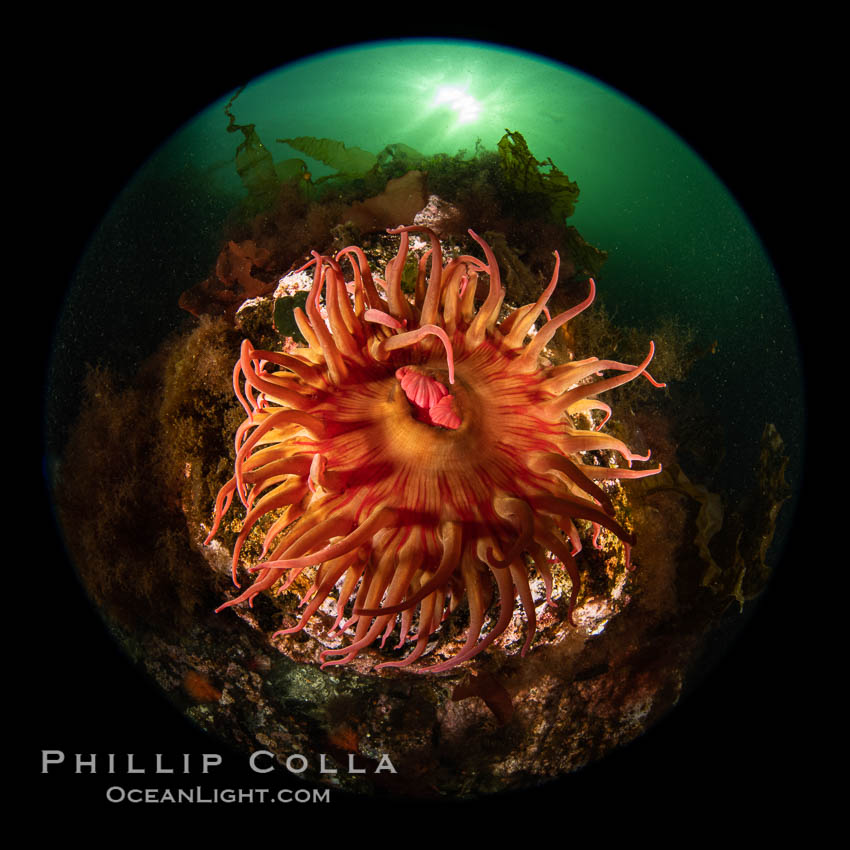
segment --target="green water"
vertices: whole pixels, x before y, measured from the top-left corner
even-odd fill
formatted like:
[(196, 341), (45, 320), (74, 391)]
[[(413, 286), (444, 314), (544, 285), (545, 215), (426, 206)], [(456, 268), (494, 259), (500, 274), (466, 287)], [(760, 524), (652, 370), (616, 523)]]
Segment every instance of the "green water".
[[(640, 106), (595, 80), (555, 62), (508, 49), (467, 42), (421, 41), (364, 45), (309, 58), (256, 79), (238, 97), (232, 109), (237, 123), (252, 123), (276, 161), (294, 157), (305, 159), (315, 179), (330, 169), (275, 140), (295, 136), (330, 137), (375, 153), (399, 141), (427, 154), (473, 151), (477, 143), (492, 151), (506, 128), (521, 131), (535, 157), (550, 157), (582, 190), (574, 216), (569, 220), (589, 242), (610, 253), (599, 280), (600, 297), (619, 322), (650, 327), (662, 316), (675, 316), (693, 327), (701, 344), (717, 343), (717, 354), (701, 363), (693, 378), (703, 395), (728, 413), (726, 468), (748, 481), (756, 464), (758, 440), (765, 422), (774, 422), (791, 450), (791, 478), (799, 478), (803, 437), (803, 390), (797, 345), (789, 312), (771, 263), (744, 212), (709, 167), (679, 138)], [(208, 274), (220, 246), (222, 221), (243, 192), (233, 159), (242, 134), (225, 132), (228, 94), (182, 128), (160, 148), (116, 202), (82, 262), (57, 336), (56, 351), (64, 362), (82, 359), (77, 348), (91, 345), (79, 317), (110, 316), (111, 340), (98, 339), (100, 357), (138, 358), (154, 349), (165, 332), (183, 319), (175, 303), (181, 291)], [(141, 293), (131, 320), (124, 317), (127, 289)]]

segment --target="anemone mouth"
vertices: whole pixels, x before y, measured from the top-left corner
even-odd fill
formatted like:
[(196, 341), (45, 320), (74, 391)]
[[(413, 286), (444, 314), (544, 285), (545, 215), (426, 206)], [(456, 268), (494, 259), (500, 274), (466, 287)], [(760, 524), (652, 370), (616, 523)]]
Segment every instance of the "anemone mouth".
[(413, 366), (399, 367), (395, 374), (400, 386), (412, 408), (413, 415), (416, 420), (435, 427), (441, 427), (451, 430), (457, 430), (462, 424), (462, 420), (455, 397), (449, 393), (448, 388), (435, 377), (432, 370), (426, 370)]
[[(248, 512), (233, 549), (232, 570), (236, 586), (242, 549), (250, 533), (268, 513), (275, 517), (262, 537), (262, 561), (247, 568), (255, 582), (217, 610), (241, 604), (270, 589), (290, 590), (305, 570), (311, 572), (298, 623), (277, 633), (281, 637), (302, 630), (329, 598), (337, 601), (332, 631), (354, 630), (349, 644), (322, 652), (322, 666), (347, 664), (379, 639), (382, 647), (397, 628), (400, 645), (415, 644), (407, 657), (377, 667), (408, 667), (418, 660), (447, 615), (465, 603), (469, 617), (466, 641), (453, 657), (416, 671), (447, 671), (481, 653), (507, 629), (519, 597), (527, 622), (526, 654), (536, 631), (535, 601), (530, 582), (532, 568), (543, 581), (546, 604), (552, 604), (552, 561), (560, 563), (571, 581), (567, 616), (571, 622), (581, 582), (574, 556), (583, 548), (577, 523), (590, 522), (594, 547), (603, 527), (622, 541), (627, 565), (635, 536), (618, 522), (605, 487), (616, 479), (655, 474), (661, 468), (631, 469), (636, 456), (620, 441), (596, 430), (580, 431), (571, 420), (576, 413), (608, 408), (594, 395), (641, 376), (662, 387), (646, 371), (654, 350), (637, 366), (592, 358), (555, 367), (541, 363), (541, 354), (558, 329), (593, 302), (595, 283), (585, 301), (547, 321), (525, 342), (559, 281), (559, 256), (550, 282), (538, 299), (498, 320), (505, 294), (494, 255), (486, 242), (471, 231), (486, 260), (463, 254), (444, 263), (439, 239), (428, 228), (406, 227), (389, 231), (400, 236), (400, 249), (381, 280), (374, 277), (361, 250), (351, 246), (332, 258), (313, 253), (314, 282), (303, 310), (294, 316), (309, 346), (287, 354), (256, 350), (246, 339), (234, 371), (234, 389), (248, 416), (237, 432), (235, 474), (218, 495), (210, 541), (236, 494)], [(411, 230), (424, 230), (432, 246), (419, 262), (415, 296), (409, 300), (400, 289)], [(621, 454), (628, 468), (584, 464), (583, 454), (596, 449)], [(488, 295), (476, 306), (477, 278), (489, 277)], [(495, 598), (499, 608), (488, 631), (484, 625)], [(342, 262), (350, 263), (353, 280), (345, 281)]]

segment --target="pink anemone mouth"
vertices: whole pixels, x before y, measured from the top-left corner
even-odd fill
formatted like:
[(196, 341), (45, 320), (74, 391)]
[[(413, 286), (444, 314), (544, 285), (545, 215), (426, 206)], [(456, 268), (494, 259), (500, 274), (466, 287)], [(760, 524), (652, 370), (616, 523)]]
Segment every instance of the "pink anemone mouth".
[[(414, 644), (408, 656), (375, 667), (409, 667), (421, 657), (444, 618), (465, 601), (470, 614), (466, 642), (452, 658), (418, 671), (446, 671), (480, 654), (508, 627), (519, 598), (528, 624), (522, 655), (529, 650), (536, 630), (535, 604), (528, 578), (534, 570), (545, 583), (547, 603), (552, 604), (552, 559), (560, 563), (572, 582), (567, 616), (571, 619), (581, 584), (575, 557), (582, 547), (576, 519), (591, 522), (594, 542), (603, 527), (624, 542), (627, 564), (635, 537), (619, 524), (603, 482), (652, 475), (661, 468), (632, 469), (632, 461), (645, 461), (621, 441), (598, 431), (611, 411), (596, 395), (642, 376), (661, 387), (646, 371), (655, 347), (638, 366), (593, 358), (552, 366), (540, 357), (558, 330), (595, 300), (594, 280), (585, 301), (550, 319), (546, 307), (558, 281), (560, 262), (557, 252), (551, 281), (536, 302), (519, 307), (500, 319), (505, 294), (495, 257), (486, 242), (470, 230), (486, 259), (462, 255), (444, 262), (439, 238), (425, 227), (402, 227), (388, 232), (401, 236), (398, 254), (388, 263), (383, 282), (374, 278), (362, 250), (350, 246), (332, 258), (313, 253), (314, 280), (304, 310), (295, 309), (295, 319), (308, 345), (289, 354), (257, 350), (245, 339), (234, 372), (234, 389), (248, 416), (237, 431), (235, 473), (217, 496), (211, 541), (236, 494), (248, 512), (233, 550), (232, 573), (236, 585), (242, 547), (259, 521), (270, 514), (274, 517), (264, 534), (261, 561), (249, 567), (254, 583), (217, 610), (249, 602), (266, 590), (287, 591), (306, 569), (313, 580), (300, 602), (304, 610), (298, 623), (275, 634), (284, 636), (302, 630), (329, 596), (337, 596), (333, 630), (354, 632), (348, 645), (322, 651), (322, 666), (345, 664), (380, 638), (382, 647), (399, 626), (399, 646)], [(413, 230), (424, 231), (432, 245), (419, 262), (414, 298), (405, 297), (400, 280)], [(582, 453), (603, 449), (620, 456), (625, 467), (584, 464)], [(593, 431), (576, 428), (573, 417), (601, 410), (606, 418)], [(476, 307), (478, 277), (489, 277), (487, 297)], [(484, 635), (486, 617), (497, 593), (500, 612)], [(350, 264), (353, 281), (345, 282), (343, 265)], [(535, 335), (534, 326), (544, 312), (547, 319)]]

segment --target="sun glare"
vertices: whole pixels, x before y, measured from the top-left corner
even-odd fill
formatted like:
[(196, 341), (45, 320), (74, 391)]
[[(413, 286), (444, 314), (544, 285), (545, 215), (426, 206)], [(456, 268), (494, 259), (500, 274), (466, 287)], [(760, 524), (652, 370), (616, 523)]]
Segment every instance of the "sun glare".
[(452, 86), (441, 86), (437, 91), (432, 103), (432, 107), (447, 106), (456, 113), (458, 124), (465, 124), (473, 122), (478, 118), (481, 108), (480, 103), (463, 89)]

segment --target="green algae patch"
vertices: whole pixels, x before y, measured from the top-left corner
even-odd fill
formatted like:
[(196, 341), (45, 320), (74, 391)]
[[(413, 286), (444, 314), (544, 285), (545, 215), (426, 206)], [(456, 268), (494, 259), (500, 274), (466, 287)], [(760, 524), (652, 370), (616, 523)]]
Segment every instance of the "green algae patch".
[(281, 338), (291, 337), (301, 344), (307, 343), (297, 326), (294, 316), (294, 311), (297, 307), (305, 311), (308, 292), (299, 292), (289, 296), (275, 298), (273, 312), (274, 327)]

